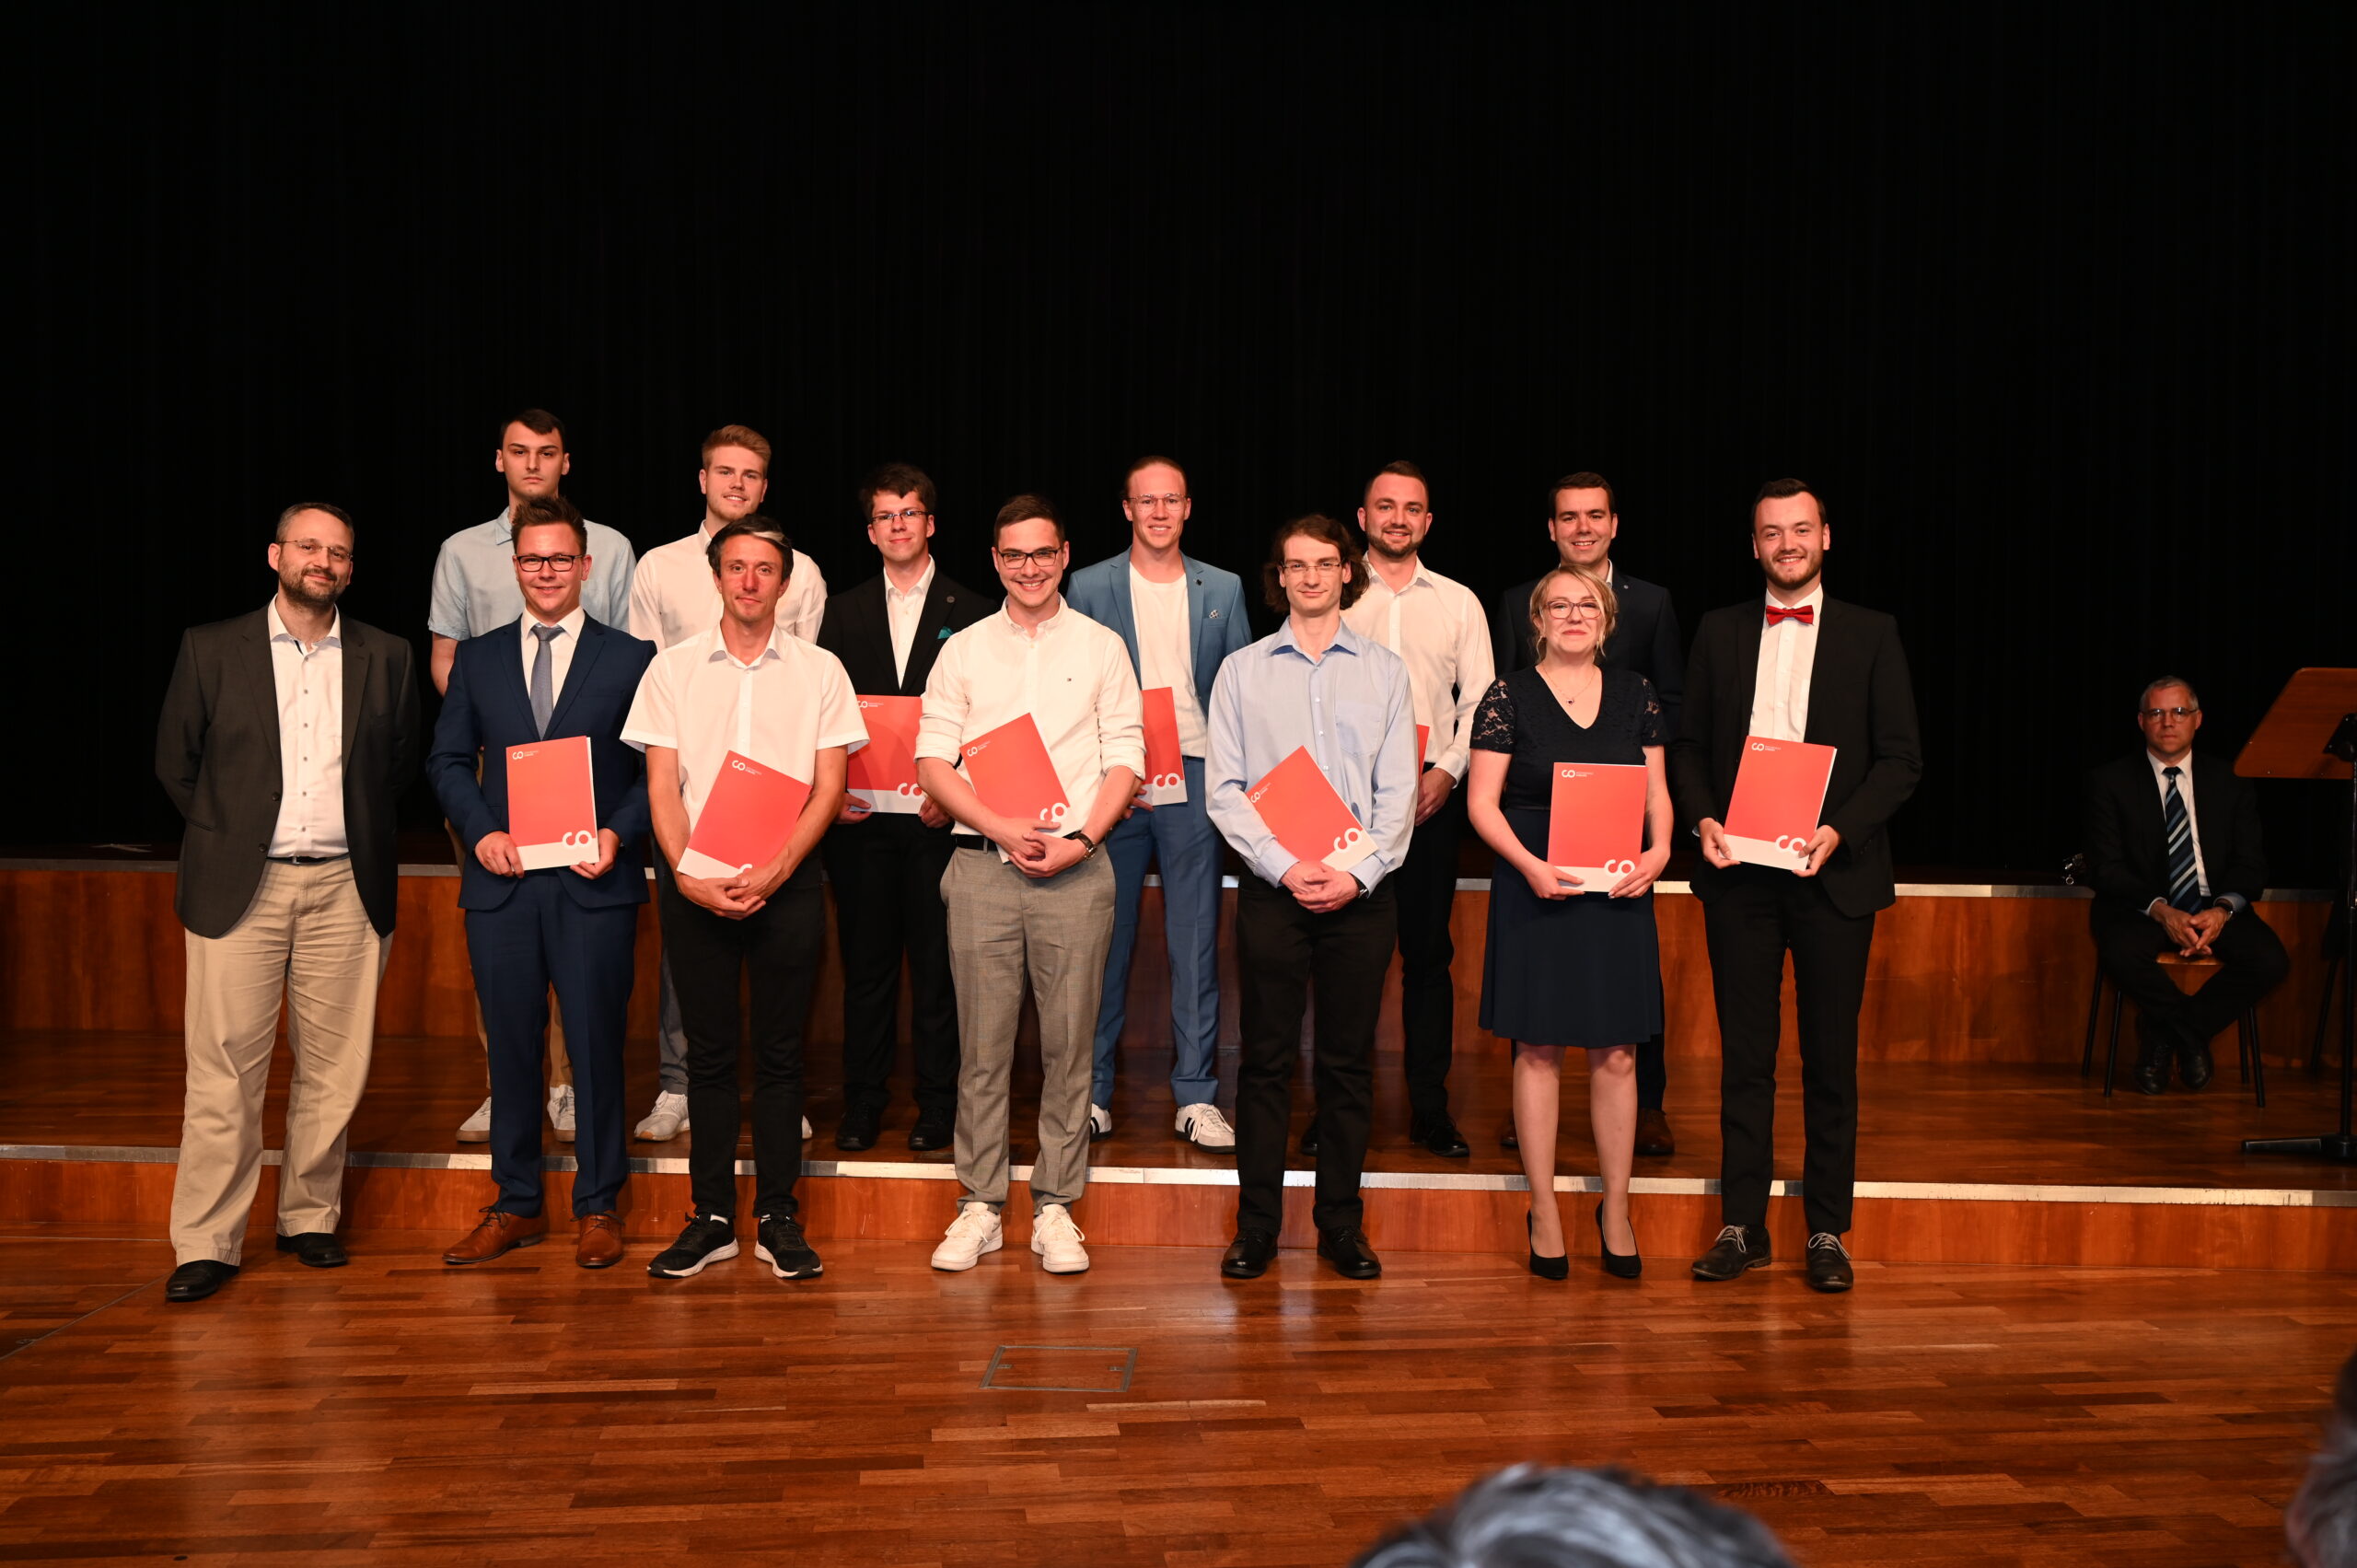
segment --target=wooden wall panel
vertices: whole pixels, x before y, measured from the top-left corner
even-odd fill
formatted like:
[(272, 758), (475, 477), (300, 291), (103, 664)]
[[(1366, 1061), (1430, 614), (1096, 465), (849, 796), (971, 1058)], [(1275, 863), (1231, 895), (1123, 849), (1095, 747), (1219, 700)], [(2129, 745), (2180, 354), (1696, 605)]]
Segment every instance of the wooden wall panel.
[[(2084, 901), (2070, 899), (1907, 897), (1879, 917), (1862, 1021), (1862, 1059), (1936, 1062), (2077, 1060), (2095, 967)], [(179, 1031), (186, 971), (182, 933), (171, 911), (172, 876), (160, 872), (0, 870), (0, 1028)], [(457, 879), (415, 875), (401, 878), (400, 920), (379, 1006), (379, 1032), (389, 1035), (469, 1035), (475, 1029)], [(1668, 1048), (1678, 1056), (1715, 1056), (1717, 1039), (1700, 902), (1686, 894), (1658, 897)], [(2292, 978), (2261, 1006), (2262, 1033), (2270, 1062), (2305, 1061), (2320, 998), (2322, 931), (2330, 908), (2322, 902), (2270, 902), (2259, 909), (2295, 955)], [(1168, 1046), (1168, 969), (1162, 954), (1158, 894), (1147, 891), (1125, 1040), (1144, 1046)], [(1488, 896), (1462, 893), (1455, 910), (1459, 1048), (1499, 1051), (1504, 1048), (1478, 1028), (1480, 971)], [(642, 912), (630, 1033), (651, 1040), (656, 1027), (657, 940), (652, 905)], [(807, 1039), (816, 1046), (840, 1045), (841, 974), (831, 922)], [(1234, 951), (1223, 937), (1223, 1044), (1236, 1043)], [(1380, 1044), (1398, 1045), (1398, 967), (1388, 976)]]

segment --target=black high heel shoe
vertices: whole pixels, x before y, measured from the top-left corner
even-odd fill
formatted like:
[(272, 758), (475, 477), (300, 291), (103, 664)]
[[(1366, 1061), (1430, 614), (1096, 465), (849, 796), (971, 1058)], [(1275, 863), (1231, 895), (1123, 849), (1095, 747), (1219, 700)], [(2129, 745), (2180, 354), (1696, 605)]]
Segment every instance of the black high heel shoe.
[[(1529, 1252), (1528, 1260), (1529, 1272), (1538, 1277), (1557, 1281), (1567, 1279), (1569, 1269), (1568, 1253), (1549, 1259), (1535, 1252), (1535, 1248)], [(1527, 1231), (1535, 1236), (1535, 1221), (1527, 1215)]]
[(1605, 1272), (1616, 1278), (1633, 1279), (1641, 1277), (1643, 1263), (1641, 1252), (1624, 1255), (1612, 1252), (1605, 1239), (1603, 1214), (1604, 1204), (1600, 1202), (1594, 1212), (1599, 1237), (1600, 1261)]

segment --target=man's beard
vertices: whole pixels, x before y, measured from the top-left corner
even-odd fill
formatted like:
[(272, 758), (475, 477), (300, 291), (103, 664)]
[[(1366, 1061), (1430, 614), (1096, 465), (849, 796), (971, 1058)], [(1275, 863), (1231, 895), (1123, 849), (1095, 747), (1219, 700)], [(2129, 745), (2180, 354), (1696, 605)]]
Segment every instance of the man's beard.
[(299, 570), (292, 574), (281, 574), (282, 590), (291, 601), (312, 610), (325, 610), (332, 608), (346, 585), (336, 584), (331, 575), (325, 591), (312, 587), (304, 571)]
[(1368, 548), (1370, 552), (1380, 556), (1387, 562), (1399, 562), (1411, 558), (1418, 552), (1419, 542), (1411, 541), (1401, 547), (1394, 548), (1387, 544), (1379, 534), (1369, 538)]

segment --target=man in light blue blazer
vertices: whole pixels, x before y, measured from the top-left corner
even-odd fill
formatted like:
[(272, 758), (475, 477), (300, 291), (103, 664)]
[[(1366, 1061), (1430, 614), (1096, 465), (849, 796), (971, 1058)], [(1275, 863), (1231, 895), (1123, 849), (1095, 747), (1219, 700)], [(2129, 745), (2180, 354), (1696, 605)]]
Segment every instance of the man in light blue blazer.
[(1219, 1015), (1216, 945), (1222, 839), (1206, 814), (1206, 712), (1214, 678), (1223, 660), (1250, 642), (1238, 576), (1183, 555), (1179, 545), (1190, 507), (1183, 469), (1167, 458), (1148, 456), (1132, 464), (1125, 480), (1124, 509), (1133, 536), (1129, 551), (1074, 574), (1065, 588), (1068, 604), (1121, 636), (1148, 703), (1148, 772), (1153, 773), (1155, 688), (1168, 688), (1182, 763), (1147, 784), (1166, 803), (1131, 813), (1105, 842), (1117, 877), (1117, 906), (1095, 1035), (1091, 1135), (1109, 1133), (1118, 1041), (1126, 1017), (1126, 992), (1148, 858), (1159, 864), (1171, 981), (1175, 1132), (1207, 1149), (1233, 1151), (1235, 1132), (1218, 1107), (1215, 1060)]

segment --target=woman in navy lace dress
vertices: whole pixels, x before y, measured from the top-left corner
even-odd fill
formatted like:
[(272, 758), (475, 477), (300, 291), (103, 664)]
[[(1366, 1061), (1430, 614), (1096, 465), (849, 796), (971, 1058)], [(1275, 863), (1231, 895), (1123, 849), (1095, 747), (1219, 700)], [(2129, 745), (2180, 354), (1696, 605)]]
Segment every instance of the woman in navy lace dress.
[[(1540, 580), (1531, 598), (1531, 623), (1541, 662), (1493, 683), (1477, 714), (1468, 788), (1469, 820), (1496, 853), (1480, 1008), (1480, 1025), (1514, 1043), (1513, 1098), (1521, 1157), (1531, 1188), (1530, 1267), (1546, 1277), (1563, 1278), (1569, 1265), (1553, 1187), (1562, 1057), (1569, 1048), (1586, 1051), (1591, 1120), (1604, 1190), (1596, 1218), (1607, 1272), (1632, 1278), (1640, 1268), (1627, 1196), (1637, 1117), (1632, 1046), (1658, 1033), (1663, 1016), (1657, 940), (1650, 889), (1667, 861), (1672, 816), (1666, 783), (1660, 707), (1649, 682), (1634, 672), (1606, 668), (1599, 659), (1618, 612), (1609, 583), (1585, 571), (1561, 567)], [(1634, 869), (1609, 887), (1581, 885), (1546, 862), (1554, 765), (1566, 761), (1646, 767), (1646, 846)]]

